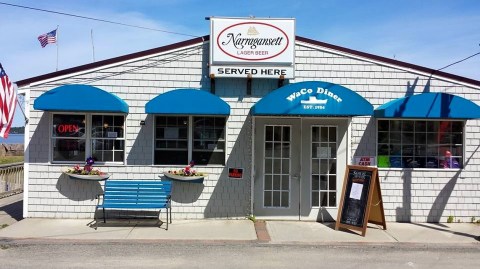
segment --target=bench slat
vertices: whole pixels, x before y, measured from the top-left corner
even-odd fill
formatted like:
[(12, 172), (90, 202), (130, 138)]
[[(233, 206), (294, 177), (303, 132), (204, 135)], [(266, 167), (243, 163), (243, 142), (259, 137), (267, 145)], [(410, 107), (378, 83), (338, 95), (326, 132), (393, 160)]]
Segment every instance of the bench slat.
[(160, 209), (167, 208), (167, 206), (152, 205), (148, 205), (124, 204), (112, 204), (114, 205), (103, 206), (98, 208), (113, 209)]
[(138, 192), (130, 191), (110, 191), (106, 190), (104, 195), (134, 195), (139, 196), (158, 195), (170, 195), (171, 192), (161, 191), (151, 191), (147, 192), (137, 191)]
[(113, 188), (106, 188), (105, 191), (110, 191), (117, 192), (115, 191), (133, 192), (142, 192), (140, 193), (147, 192), (171, 192), (171, 190), (170, 189), (160, 188), (142, 189), (137, 189)]
[(146, 199), (142, 198), (138, 199), (122, 198), (117, 198), (115, 199), (110, 199), (105, 201), (104, 203), (108, 203), (122, 201), (128, 202), (147, 203), (164, 203), (170, 201), (167, 199)]
[(144, 184), (155, 185), (167, 185), (171, 184), (167, 181), (155, 180), (110, 180), (110, 184), (139, 184), (146, 185)]
[(145, 198), (141, 197), (136, 199), (132, 199), (131, 197), (115, 197), (117, 198), (108, 199), (104, 201), (105, 203), (112, 202), (122, 201), (137, 202), (147, 202), (151, 203), (160, 202), (165, 202), (170, 200), (167, 198), (157, 198), (153, 199), (149, 198)]
[(105, 207), (109, 205), (126, 203), (131, 204), (146, 204), (144, 203), (152, 204), (156, 204), (160, 206), (168, 205), (168, 200), (153, 200), (155, 201), (149, 200), (135, 200), (117, 199), (119, 200), (108, 201), (102, 204)]
[(137, 199), (140, 197), (155, 199), (155, 198), (160, 199), (165, 198), (169, 198), (170, 196), (171, 195), (163, 194), (156, 194), (140, 195), (128, 193), (118, 193), (114, 194), (110, 194), (106, 196), (107, 198), (105, 199), (112, 199), (120, 197), (130, 198), (133, 199)]

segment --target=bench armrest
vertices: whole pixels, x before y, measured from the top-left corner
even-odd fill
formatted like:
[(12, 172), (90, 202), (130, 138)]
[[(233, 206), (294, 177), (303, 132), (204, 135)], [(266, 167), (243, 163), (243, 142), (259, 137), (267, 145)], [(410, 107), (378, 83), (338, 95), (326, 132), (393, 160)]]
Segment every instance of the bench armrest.
[(97, 194), (96, 198), (97, 202), (97, 206), (101, 204), (100, 201), (101, 200), (102, 200), (102, 204), (103, 204), (103, 200), (104, 194)]

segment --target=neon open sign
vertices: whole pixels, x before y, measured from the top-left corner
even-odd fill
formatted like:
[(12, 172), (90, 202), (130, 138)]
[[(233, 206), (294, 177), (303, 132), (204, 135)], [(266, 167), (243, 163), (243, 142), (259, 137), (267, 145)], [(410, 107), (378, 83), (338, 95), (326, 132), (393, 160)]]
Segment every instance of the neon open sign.
[(79, 131), (79, 126), (76, 124), (58, 124), (56, 128), (57, 133), (62, 134), (69, 134), (78, 133)]

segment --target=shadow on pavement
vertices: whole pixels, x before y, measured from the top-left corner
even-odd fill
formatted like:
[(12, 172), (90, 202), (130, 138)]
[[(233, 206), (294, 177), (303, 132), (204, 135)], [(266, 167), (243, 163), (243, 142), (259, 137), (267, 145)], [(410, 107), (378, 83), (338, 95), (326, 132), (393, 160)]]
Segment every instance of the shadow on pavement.
[(99, 219), (96, 223), (94, 219), (86, 225), (89, 227), (95, 229), (98, 224), (98, 228), (107, 227), (128, 227), (132, 228), (139, 227), (156, 227), (165, 230), (166, 228), (166, 222), (158, 219), (152, 219), (144, 218), (146, 219), (130, 218), (126, 218), (122, 219), (107, 219), (106, 223), (103, 222), (103, 219)]
[[(466, 233), (461, 232), (453, 231), (443, 228), (438, 227), (434, 227), (427, 225), (426, 225), (419, 223), (413, 223), (411, 224), (426, 228), (433, 229), (439, 231), (445, 232), (461, 236), (472, 238), (478, 241), (480, 241), (480, 236), (478, 236)], [(437, 226), (446, 227), (448, 226), (446, 226), (441, 224)]]
[(17, 221), (19, 221), (23, 219), (23, 200), (21, 200), (10, 204), (4, 205), (0, 207), (0, 215), (1, 213), (2, 212), (6, 212), (4, 213)]

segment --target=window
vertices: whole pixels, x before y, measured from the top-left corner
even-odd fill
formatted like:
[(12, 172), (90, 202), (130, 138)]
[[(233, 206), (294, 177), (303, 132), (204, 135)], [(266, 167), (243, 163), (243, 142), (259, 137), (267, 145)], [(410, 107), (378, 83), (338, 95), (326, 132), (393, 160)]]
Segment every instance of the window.
[(415, 120), (378, 120), (378, 143), (377, 147), (378, 163), (378, 167), (407, 168), (463, 168), (463, 162), (464, 121), (437, 121)]
[(188, 130), (189, 126), (188, 117), (170, 117), (156, 116), (155, 133), (155, 149), (154, 164), (188, 164)]
[(311, 182), (312, 198), (311, 203), (313, 207), (336, 207), (336, 197), (337, 173), (336, 169), (337, 165), (337, 128), (334, 126), (324, 126), (312, 126), (311, 133), (311, 160), (312, 164), (311, 175)]
[(93, 115), (92, 118), (91, 140), (92, 156), (95, 160), (102, 162), (123, 162), (124, 158), (125, 141), (124, 128), (124, 115)]
[(264, 207), (281, 207), (286, 208), (290, 207), (290, 183), (291, 148), (292, 141), (291, 126), (271, 125), (266, 125), (265, 130), (264, 146), (265, 150), (264, 171), (265, 175), (264, 180)]
[(155, 145), (154, 164), (171, 164), (180, 165), (188, 164), (191, 159), (197, 164), (205, 165), (210, 164), (218, 164), (223, 165), (225, 162), (225, 133), (226, 117), (186, 116), (155, 116)]
[(125, 119), (125, 115), (102, 115), (80, 114), (53, 114), (52, 125), (52, 162), (84, 162), (88, 156), (94, 157), (95, 161), (102, 162), (124, 162), (125, 142), (124, 125)]
[(225, 131), (226, 119), (222, 117), (193, 117), (193, 148), (192, 157), (195, 162), (199, 164), (224, 164), (225, 160)]
[(85, 115), (53, 115), (52, 135), (53, 155), (52, 161), (73, 161), (77, 162), (79, 161), (83, 162), (86, 158), (85, 151), (86, 140), (85, 125)]

